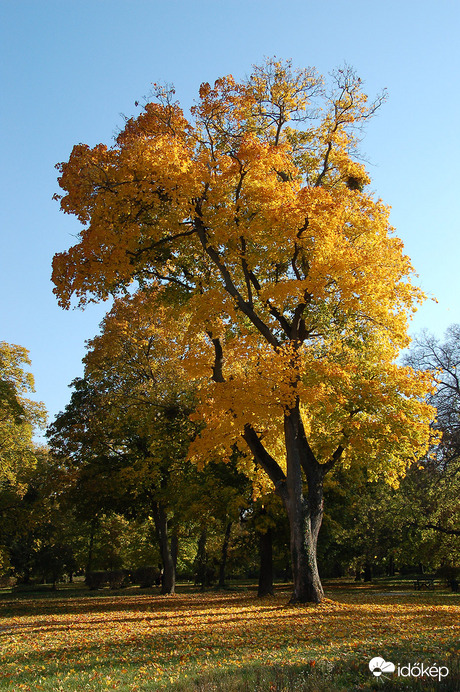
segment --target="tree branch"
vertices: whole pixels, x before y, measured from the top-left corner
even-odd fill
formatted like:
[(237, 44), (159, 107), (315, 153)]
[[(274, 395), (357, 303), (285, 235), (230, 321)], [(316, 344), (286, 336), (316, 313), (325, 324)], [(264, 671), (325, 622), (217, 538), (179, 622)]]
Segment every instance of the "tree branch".
[(265, 471), (274, 484), (278, 493), (281, 493), (286, 481), (286, 477), (282, 469), (276, 461), (267, 451), (263, 445), (257, 433), (251, 425), (246, 424), (244, 430), (243, 438), (248, 445), (256, 460)]
[(460, 536), (460, 529), (451, 529), (439, 526), (435, 524), (429, 523), (421, 525), (415, 522), (411, 522), (410, 525), (416, 528), (421, 529), (431, 529), (450, 535)]
[(212, 377), (213, 381), (221, 383), (225, 381), (223, 374), (223, 351), (221, 343), (219, 338), (213, 338), (212, 332), (207, 332), (213, 344), (215, 352), (215, 359), (213, 367), (213, 373)]
[(205, 251), (211, 260), (218, 269), (223, 279), (225, 290), (235, 299), (237, 306), (249, 319), (270, 344), (276, 348), (279, 348), (279, 342), (270, 329), (259, 317), (251, 306), (249, 302), (245, 301), (233, 282), (230, 273), (218, 252), (212, 245), (207, 242), (207, 236), (205, 227), (199, 214), (199, 209), (197, 209), (197, 215), (194, 221), (197, 232), (203, 247)]

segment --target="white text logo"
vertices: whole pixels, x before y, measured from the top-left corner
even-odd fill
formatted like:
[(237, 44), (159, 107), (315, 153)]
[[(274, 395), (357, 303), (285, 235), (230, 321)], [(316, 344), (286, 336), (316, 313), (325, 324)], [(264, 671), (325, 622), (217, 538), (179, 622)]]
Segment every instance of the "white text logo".
[(398, 662), (397, 668), (394, 663), (387, 661), (381, 657), (373, 657), (369, 663), (369, 668), (375, 677), (379, 678), (382, 676), (387, 677), (386, 673), (394, 673), (396, 670), (398, 677), (429, 677), (437, 679), (440, 681), (449, 674), (449, 670), (447, 666), (439, 666), (436, 664), (429, 664), (419, 663), (402, 665)]

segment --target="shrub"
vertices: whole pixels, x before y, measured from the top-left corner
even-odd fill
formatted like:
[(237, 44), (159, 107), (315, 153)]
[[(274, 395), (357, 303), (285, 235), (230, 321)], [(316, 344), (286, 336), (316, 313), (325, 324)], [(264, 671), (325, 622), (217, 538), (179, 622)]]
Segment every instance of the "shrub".
[(4, 576), (0, 576), (0, 588), (4, 588), (13, 587), (17, 583), (17, 579), (15, 577), (8, 575), (2, 575)]
[(122, 569), (118, 570), (112, 570), (107, 573), (108, 577), (109, 585), (111, 589), (120, 589), (126, 587), (129, 581), (129, 571)]
[(85, 581), (86, 585), (92, 590), (96, 590), (107, 584), (109, 577), (108, 575), (109, 573), (105, 571), (91, 571), (86, 573)]
[(160, 578), (160, 573), (158, 569), (152, 566), (144, 566), (136, 569), (134, 576), (134, 583), (139, 585), (142, 588), (150, 588), (155, 584), (159, 584)]

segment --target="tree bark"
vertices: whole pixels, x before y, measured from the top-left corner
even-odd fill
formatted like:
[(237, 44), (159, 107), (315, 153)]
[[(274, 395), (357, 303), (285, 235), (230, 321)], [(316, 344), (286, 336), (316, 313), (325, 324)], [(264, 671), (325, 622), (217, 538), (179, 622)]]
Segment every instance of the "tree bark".
[(85, 573), (86, 575), (92, 570), (93, 554), (93, 550), (95, 533), (96, 529), (97, 519), (98, 518), (94, 517), (91, 522), (90, 527), (90, 537), (89, 544), (87, 561)]
[(207, 530), (206, 526), (203, 526), (199, 538), (197, 548), (197, 552), (195, 560), (196, 568), (195, 585), (200, 584), (203, 591), (207, 583), (207, 559), (206, 552)]
[(166, 511), (161, 502), (153, 502), (152, 507), (157, 537), (159, 542), (163, 568), (163, 576), (161, 588), (161, 594), (175, 594), (175, 588), (176, 576), (175, 563), (168, 536), (168, 521)]
[(226, 526), (226, 527), (222, 549), (221, 559), (219, 569), (219, 576), (218, 587), (223, 589), (225, 586), (225, 572), (228, 553), (228, 549), (232, 524), (232, 521), (229, 521)]
[(171, 537), (171, 551), (174, 567), (176, 570), (177, 568), (177, 562), (179, 546), (179, 541), (178, 536), (177, 529), (175, 529)]
[[(327, 464), (319, 465), (307, 441), (297, 402), (284, 416), (284, 427), (287, 462), (287, 470), (286, 475), (274, 458), (267, 452), (254, 428), (247, 424), (243, 436), (255, 457), (275, 485), (275, 491), (282, 500), (289, 520), (290, 530), (290, 545), (294, 587), (291, 602), (310, 602), (319, 603), (324, 596), (317, 565), (316, 553), (318, 536), (323, 516), (323, 483), (324, 475), (340, 457), (343, 450), (340, 446)], [(307, 477), (308, 495), (304, 497), (302, 469)]]
[(270, 527), (264, 532), (259, 532), (260, 567), (259, 573), (258, 592), (258, 597), (262, 597), (270, 595), (274, 596), (273, 581), (273, 569), (272, 546), (272, 528)]
[[(325, 469), (318, 464), (306, 440), (298, 404), (284, 415), (285, 440), (287, 456), (287, 470), (285, 486), (280, 493), (290, 522), (290, 544), (294, 586), (291, 602), (310, 602), (319, 603), (324, 596), (317, 565), (317, 542), (323, 515), (323, 481)], [(302, 471), (302, 467), (307, 475), (308, 496), (304, 497)]]

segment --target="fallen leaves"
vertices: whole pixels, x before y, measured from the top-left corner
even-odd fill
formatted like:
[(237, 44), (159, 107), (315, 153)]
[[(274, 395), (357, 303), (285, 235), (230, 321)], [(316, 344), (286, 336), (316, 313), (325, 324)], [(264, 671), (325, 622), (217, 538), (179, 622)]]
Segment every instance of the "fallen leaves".
[[(132, 595), (25, 600), (14, 603), (15, 615), (4, 617), (1, 628), (0, 688), (18, 690), (55, 689), (109, 689), (126, 690), (161, 689), (191, 675), (204, 674), (215, 669), (229, 670), (255, 663), (262, 665), (316, 665), (318, 661), (358, 660), (367, 661), (373, 655), (396, 649), (416, 653), (421, 657), (443, 660), (447, 652), (456, 653), (460, 637), (460, 602), (446, 597), (444, 603), (423, 602), (419, 598), (357, 593), (351, 591), (335, 594), (336, 600), (325, 600), (319, 606), (303, 607), (286, 605), (287, 592), (268, 602), (256, 600), (252, 593), (188, 594), (166, 599), (160, 596)], [(0, 605), (0, 612), (11, 609), (11, 602), (3, 601)]]

